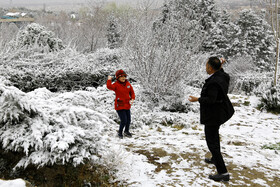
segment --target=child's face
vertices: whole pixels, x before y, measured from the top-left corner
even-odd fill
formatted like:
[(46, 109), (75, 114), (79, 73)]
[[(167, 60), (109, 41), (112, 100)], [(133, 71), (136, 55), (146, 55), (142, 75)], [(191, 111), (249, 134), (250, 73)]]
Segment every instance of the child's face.
[(121, 82), (125, 82), (126, 78), (125, 76), (121, 76), (120, 78), (119, 76), (119, 81)]

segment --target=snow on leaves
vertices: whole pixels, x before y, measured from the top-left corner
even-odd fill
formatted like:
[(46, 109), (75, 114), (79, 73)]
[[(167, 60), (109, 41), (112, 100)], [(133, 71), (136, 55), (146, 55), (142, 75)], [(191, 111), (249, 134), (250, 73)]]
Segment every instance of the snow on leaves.
[(57, 94), (52, 93), (45, 88), (41, 88), (28, 93), (22, 92), (16, 88), (0, 85), (0, 89), (2, 93), (0, 97), (1, 102), (0, 107), (1, 112), (0, 117), (0, 122), (1, 126), (0, 137), (3, 149), (24, 153), (25, 155), (18, 163), (16, 167), (26, 167), (30, 164), (41, 166), (53, 164), (60, 164), (71, 163), (74, 165), (82, 164), (85, 159), (90, 159), (92, 155), (96, 155), (102, 147), (100, 143), (103, 130), (110, 128), (110, 124), (115, 123), (102, 113), (94, 110), (96, 101), (95, 103), (96, 92), (89, 92), (83, 95), (84, 92)]
[(63, 49), (64, 47), (61, 40), (57, 38), (55, 38), (55, 33), (51, 32), (53, 31), (48, 31), (45, 27), (40, 25), (36, 23), (33, 23), (28, 25), (25, 29), (19, 32), (16, 40), (16, 44), (18, 48), (25, 48), (23, 47), (30, 48), (36, 48), (38, 51), (45, 52), (57, 51)]

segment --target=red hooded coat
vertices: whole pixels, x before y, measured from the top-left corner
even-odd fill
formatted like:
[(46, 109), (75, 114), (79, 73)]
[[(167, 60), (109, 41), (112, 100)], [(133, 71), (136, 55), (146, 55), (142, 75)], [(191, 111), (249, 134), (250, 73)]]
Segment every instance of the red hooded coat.
[(116, 95), (115, 102), (115, 110), (123, 110), (123, 109), (128, 110), (132, 107), (131, 106), (129, 102), (131, 99), (135, 100), (135, 94), (133, 89), (131, 85), (127, 80), (123, 83), (116, 81), (113, 85), (111, 80), (107, 80), (107, 88), (114, 91)]

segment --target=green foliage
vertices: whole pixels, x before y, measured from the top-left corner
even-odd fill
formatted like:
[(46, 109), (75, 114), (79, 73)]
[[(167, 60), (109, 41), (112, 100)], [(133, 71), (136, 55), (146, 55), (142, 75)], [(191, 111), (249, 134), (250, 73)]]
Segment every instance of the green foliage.
[(278, 114), (280, 113), (280, 88), (278, 87), (273, 86), (273, 84), (269, 85), (268, 85), (264, 91), (261, 97), (261, 103), (258, 107), (261, 109), (264, 109), (270, 112)]
[(280, 150), (280, 143), (278, 143), (274, 144), (266, 145), (262, 146), (262, 149), (267, 149), (276, 150)]
[(250, 105), (250, 102), (248, 101), (244, 101), (243, 105), (248, 106)]

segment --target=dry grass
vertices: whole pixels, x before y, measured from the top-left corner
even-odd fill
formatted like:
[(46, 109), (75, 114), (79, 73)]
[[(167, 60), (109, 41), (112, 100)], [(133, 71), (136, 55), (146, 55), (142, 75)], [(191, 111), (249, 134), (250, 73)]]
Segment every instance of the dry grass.
[(144, 155), (148, 158), (148, 162), (158, 167), (155, 170), (156, 173), (160, 172), (162, 170), (166, 170), (168, 174), (172, 172), (172, 169), (170, 163), (159, 163), (158, 160), (162, 157), (164, 157), (168, 155), (166, 151), (165, 151), (161, 148), (154, 148), (150, 151), (146, 150), (138, 150), (134, 152)]
[(175, 124), (171, 127), (178, 130), (183, 130), (181, 129), (185, 128), (185, 126), (181, 124)]
[[(180, 160), (177, 158), (181, 158), (186, 161), (191, 163), (191, 167), (182, 169), (186, 172), (190, 172), (194, 167), (203, 171), (205, 167), (209, 167), (215, 170), (214, 166), (202, 162), (201, 156), (196, 148), (192, 148), (192, 152), (182, 153), (174, 153), (170, 154), (166, 152), (163, 148), (154, 148), (151, 150), (146, 150), (142, 147), (143, 148), (139, 148), (135, 152), (146, 156), (148, 158), (148, 162), (156, 166), (155, 172), (157, 173), (163, 170), (165, 170), (167, 174), (171, 174), (177, 170), (171, 167), (173, 163), (179, 164)], [(265, 166), (260, 165), (256, 168), (250, 168), (243, 166), (239, 166), (232, 163), (227, 163), (227, 168), (231, 175), (231, 179), (229, 183), (223, 183), (227, 186), (236, 186), (241, 187), (246, 186), (259, 187), (262, 185), (252, 182), (256, 179), (261, 179), (265, 181), (269, 186), (276, 187), (280, 186), (280, 178), (276, 177), (270, 178), (265, 175), (270, 173), (265, 173), (262, 171), (258, 170), (258, 168), (263, 168)], [(165, 157), (170, 156), (170, 160), (166, 163), (159, 163), (158, 161), (161, 157)], [(231, 142), (231, 144), (238, 146), (243, 146), (243, 142)], [(167, 186), (175, 186), (175, 184), (179, 184), (179, 181), (174, 180), (173, 184), (171, 183)], [(208, 176), (203, 176), (199, 172), (195, 178), (199, 179), (199, 178)], [(206, 153), (204, 157), (211, 157), (211, 153)], [(272, 172), (277, 172), (277, 171), (269, 169), (270, 168), (264, 168), (266, 169)]]

